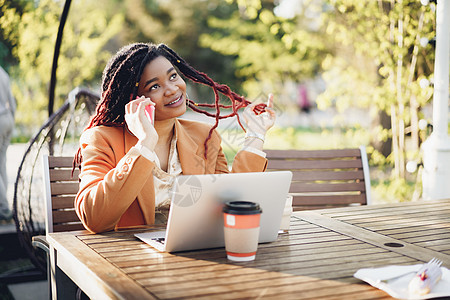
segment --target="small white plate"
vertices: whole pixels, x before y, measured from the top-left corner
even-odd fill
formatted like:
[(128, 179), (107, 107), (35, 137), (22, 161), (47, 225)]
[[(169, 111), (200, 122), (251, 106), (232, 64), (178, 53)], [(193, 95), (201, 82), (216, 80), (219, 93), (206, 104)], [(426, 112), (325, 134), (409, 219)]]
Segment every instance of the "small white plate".
[[(417, 265), (397, 266), (389, 266), (378, 268), (371, 268), (359, 269), (353, 276), (368, 283), (373, 286), (386, 292), (393, 297), (400, 299), (426, 299), (450, 296), (450, 272), (446, 267), (441, 267), (442, 275), (441, 279), (435, 286), (429, 294), (421, 295), (410, 294), (408, 290), (408, 284), (422, 265), (418, 263)], [(391, 279), (387, 279), (395, 276), (401, 276)]]

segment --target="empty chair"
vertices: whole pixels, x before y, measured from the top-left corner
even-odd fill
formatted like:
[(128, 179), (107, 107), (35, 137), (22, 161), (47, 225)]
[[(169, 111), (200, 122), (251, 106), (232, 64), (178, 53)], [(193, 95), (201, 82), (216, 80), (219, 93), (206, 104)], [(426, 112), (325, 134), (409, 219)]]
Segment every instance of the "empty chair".
[(266, 152), (268, 161), (268, 171), (283, 170), (289, 170), (293, 172), (293, 177), (289, 193), (293, 196), (293, 206), (294, 210), (304, 210), (346, 206), (351, 205), (361, 205), (370, 204), (370, 179), (368, 162), (365, 147), (361, 146), (360, 148), (346, 149), (320, 150), (263, 150)]

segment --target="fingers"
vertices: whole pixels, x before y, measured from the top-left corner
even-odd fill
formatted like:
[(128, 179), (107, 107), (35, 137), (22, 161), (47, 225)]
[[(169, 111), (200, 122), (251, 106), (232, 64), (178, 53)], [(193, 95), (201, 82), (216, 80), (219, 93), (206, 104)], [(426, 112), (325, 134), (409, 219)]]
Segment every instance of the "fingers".
[(267, 106), (265, 110), (270, 116), (272, 118), (274, 118), (276, 115), (274, 108), (273, 110), (274, 104), (273, 106), (274, 97), (272, 93), (269, 93), (268, 97)]
[(269, 117), (274, 118), (276, 115), (275, 110), (272, 108), (266, 108), (265, 112), (266, 112), (271, 116)]
[(253, 108), (256, 104), (254, 103), (249, 104), (247, 107), (245, 107), (243, 114), (244, 120), (246, 120), (247, 121), (249, 117), (250, 117), (253, 112)]
[(151, 99), (144, 96), (143, 96), (136, 98), (137, 99), (131, 101), (125, 105), (125, 109), (126, 113), (130, 114), (142, 110), (148, 105), (155, 105), (155, 104)]
[(268, 96), (267, 107), (272, 108), (273, 108), (273, 98), (274, 98), (272, 93), (271, 92)]
[(253, 109), (256, 105), (256, 103), (251, 103), (245, 107), (244, 112), (248, 112), (247, 113), (251, 111), (253, 111)]
[(144, 96), (142, 96), (140, 97), (133, 101), (131, 101), (137, 105), (137, 106), (144, 107), (148, 105), (155, 105), (155, 104), (151, 99)]

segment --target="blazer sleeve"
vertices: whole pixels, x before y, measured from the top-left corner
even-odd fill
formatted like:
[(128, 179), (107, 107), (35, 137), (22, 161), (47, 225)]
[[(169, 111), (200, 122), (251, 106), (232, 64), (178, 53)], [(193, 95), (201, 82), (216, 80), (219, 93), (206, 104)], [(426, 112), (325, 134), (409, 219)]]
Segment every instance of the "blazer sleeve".
[[(240, 150), (236, 155), (233, 162), (231, 170), (232, 173), (257, 172), (264, 172), (267, 167), (267, 159), (259, 155), (245, 150)], [(218, 149), (216, 156), (217, 156), (216, 163), (216, 168), (215, 173), (229, 173), (228, 163), (221, 146), (221, 137), (215, 130), (213, 135), (216, 147), (211, 147), (214, 149)]]
[(232, 165), (232, 172), (240, 173), (249, 172), (264, 172), (267, 167), (267, 159), (259, 155), (245, 150), (240, 150), (236, 155)]
[(139, 192), (150, 176), (154, 167), (153, 163), (142, 156), (138, 150), (133, 147), (121, 158), (116, 155), (115, 150), (118, 146), (114, 142), (114, 137), (108, 136), (108, 132), (101, 132), (101, 130), (90, 129), (85, 132), (80, 139), (81, 147), (82, 163), (80, 177), (80, 188), (75, 200), (75, 208), (78, 215), (85, 227), (92, 232), (101, 232), (113, 229), (127, 209), (135, 200)]

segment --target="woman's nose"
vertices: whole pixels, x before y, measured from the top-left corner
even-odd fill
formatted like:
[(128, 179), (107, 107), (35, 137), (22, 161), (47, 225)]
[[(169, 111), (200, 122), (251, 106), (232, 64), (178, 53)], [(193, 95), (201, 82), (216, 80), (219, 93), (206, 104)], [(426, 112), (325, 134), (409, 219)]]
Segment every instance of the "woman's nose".
[(178, 90), (178, 86), (176, 84), (170, 83), (166, 85), (165, 93), (166, 95), (170, 95), (174, 93)]

